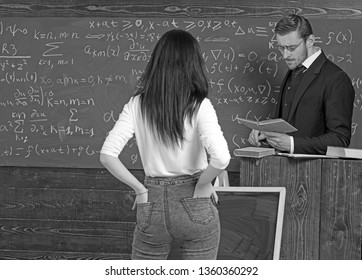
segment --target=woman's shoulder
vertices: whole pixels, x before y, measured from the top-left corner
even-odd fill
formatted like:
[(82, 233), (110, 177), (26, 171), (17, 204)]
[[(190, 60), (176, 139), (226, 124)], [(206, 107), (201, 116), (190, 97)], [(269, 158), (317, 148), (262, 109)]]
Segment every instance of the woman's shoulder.
[(213, 116), (217, 115), (214, 107), (210, 99), (206, 98), (204, 98), (200, 105), (198, 110), (196, 114), (196, 120), (197, 122), (202, 121), (209, 120), (213, 119)]
[(204, 98), (200, 105), (200, 107), (199, 111), (202, 111), (200, 112), (207, 110), (205, 111), (213, 110), (214, 108), (214, 107), (210, 99), (208, 98)]
[(134, 104), (138, 104), (140, 99), (140, 96), (138, 95), (133, 95), (129, 100), (129, 102), (127, 103)]
[(140, 98), (139, 95), (135, 95), (137, 96), (132, 96), (125, 105), (125, 107), (127, 107), (129, 109), (137, 110), (139, 105)]
[(211, 105), (212, 107), (212, 104), (209, 98), (205, 97), (202, 101), (201, 100), (200, 107), (210, 106)]

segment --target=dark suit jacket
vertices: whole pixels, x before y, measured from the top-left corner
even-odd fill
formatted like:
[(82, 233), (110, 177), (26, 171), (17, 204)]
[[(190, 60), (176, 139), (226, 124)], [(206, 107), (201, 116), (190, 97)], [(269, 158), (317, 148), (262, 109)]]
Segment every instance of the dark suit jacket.
[[(355, 94), (351, 81), (345, 72), (327, 58), (323, 51), (307, 70), (304, 74), (291, 105), (290, 112), (287, 121), (298, 129), (298, 131), (290, 134), (294, 139), (294, 153), (325, 154), (328, 146), (333, 146), (348, 147), (351, 139), (351, 129), (353, 109), (353, 105)], [(280, 94), (277, 109), (276, 117), (281, 117), (282, 94)], [(290, 74), (289, 70), (281, 85), (281, 93), (284, 91), (286, 81)]]

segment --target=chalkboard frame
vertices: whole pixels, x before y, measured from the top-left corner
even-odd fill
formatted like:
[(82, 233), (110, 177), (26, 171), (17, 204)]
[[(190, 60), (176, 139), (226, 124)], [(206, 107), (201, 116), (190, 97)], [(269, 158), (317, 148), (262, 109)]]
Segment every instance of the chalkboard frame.
[(349, 0), (347, 6), (344, 0), (327, 1), (321, 0), (317, 0), (310, 3), (295, 3), (285, 0), (278, 1), (260, 0), (256, 1), (250, 0), (212, 0), (207, 1), (191, 0), (172, 0), (174, 1), (154, 0), (150, 1), (138, 0), (129, 1), (125, 0), (120, 1), (116, 0), (103, 0), (99, 2), (88, 0), (80, 0), (76, 1), (70, 0), (58, 0), (56, 4), (48, 0), (40, 0), (16, 1), (16, 3), (7, 3), (10, 1), (0, 0), (0, 16), (9, 17), (47, 17), (51, 16), (58, 17), (85, 17), (89, 16), (94, 17), (100, 17), (104, 16), (111, 17), (132, 17), (136, 16), (159, 17), (171, 16), (176, 17), (208, 17), (212, 16), (229, 17), (252, 17), (265, 16), (280, 17), (287, 13), (296, 13), (304, 15), (308, 17), (331, 18), (362, 19), (362, 3), (358, 0)]
[[(221, 204), (219, 208), (220, 217), (223, 213), (223, 204), (222, 199), (226, 197), (226, 196), (231, 197), (235, 194), (235, 196), (240, 195), (244, 198), (248, 198), (254, 200), (258, 199), (258, 195), (267, 194), (274, 194), (278, 195), (277, 211), (276, 216), (275, 227), (274, 231), (275, 233), (274, 237), (273, 258), (275, 260), (279, 260), (280, 256), (284, 216), (285, 209), (286, 193), (286, 187), (249, 187), (231, 186), (229, 187), (214, 187), (217, 194), (219, 198)], [(223, 234), (223, 229), (221, 225), (221, 231)], [(253, 216), (249, 218), (253, 219)], [(241, 215), (244, 213), (240, 213)]]

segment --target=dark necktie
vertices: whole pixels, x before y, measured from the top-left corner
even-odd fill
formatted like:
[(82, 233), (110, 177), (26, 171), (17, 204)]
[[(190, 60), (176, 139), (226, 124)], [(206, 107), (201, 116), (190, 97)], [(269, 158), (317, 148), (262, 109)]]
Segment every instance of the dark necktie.
[(284, 119), (288, 119), (289, 114), (291, 105), (300, 82), (303, 75), (300, 75), (306, 70), (306, 66), (300, 65), (298, 67), (293, 70), (289, 79), (289, 81), (286, 87), (284, 88), (282, 100), (283, 104), (281, 111), (281, 117)]
[(292, 77), (291, 75), (292, 80), (293, 80), (306, 70), (306, 67), (302, 65), (299, 66), (292, 71)]

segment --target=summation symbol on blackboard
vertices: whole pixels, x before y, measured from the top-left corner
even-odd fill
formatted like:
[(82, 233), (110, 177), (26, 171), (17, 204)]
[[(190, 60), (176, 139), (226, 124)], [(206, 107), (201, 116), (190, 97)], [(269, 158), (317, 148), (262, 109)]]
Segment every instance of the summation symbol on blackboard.
[[(1, 18), (0, 25), (0, 137), (0, 165), (27, 165), (100, 167), (98, 154), (105, 137), (117, 119), (124, 105), (134, 93), (156, 42), (164, 32), (173, 28), (181, 28), (190, 32), (199, 40), (206, 66), (210, 98), (216, 110), (230, 150), (247, 145), (248, 131), (240, 129), (236, 115), (261, 120), (269, 118), (277, 103), (281, 82), (287, 69), (280, 54), (276, 49), (276, 40), (273, 30), (277, 19), (271, 17), (227, 19), (222, 17), (200, 18), (170, 18), (166, 17), (154, 18), (36, 18), (27, 18)], [(362, 64), (361, 58), (353, 47), (358, 44), (359, 37), (354, 35), (361, 29), (357, 21), (343, 20), (343, 24), (330, 20), (316, 20), (315, 31), (318, 42), (330, 60), (342, 67), (351, 77), (356, 93), (353, 129), (352, 148), (362, 137), (358, 124), (361, 117), (362, 98), (358, 92), (362, 87), (360, 72), (357, 66)], [(138, 169), (142, 168), (136, 145), (128, 145), (121, 156), (127, 166)], [(237, 161), (232, 160), (229, 170), (238, 170)]]

